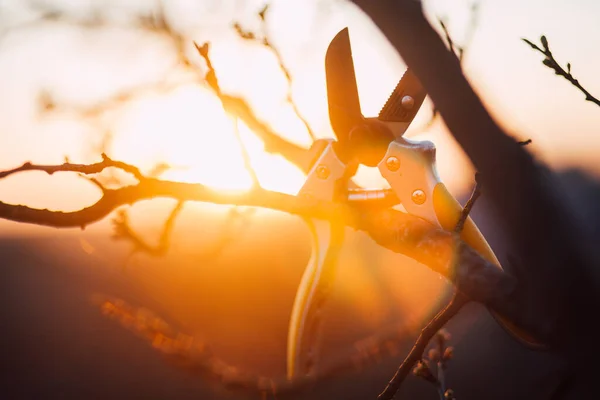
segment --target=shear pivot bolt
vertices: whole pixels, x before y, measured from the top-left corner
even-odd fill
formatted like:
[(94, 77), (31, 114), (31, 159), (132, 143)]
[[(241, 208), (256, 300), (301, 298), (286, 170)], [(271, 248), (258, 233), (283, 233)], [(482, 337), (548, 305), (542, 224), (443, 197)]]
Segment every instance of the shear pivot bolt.
[(391, 171), (397, 171), (400, 167), (400, 161), (397, 157), (393, 156), (390, 156), (386, 161), (387, 168)]
[(412, 199), (415, 204), (420, 205), (424, 204), (426, 200), (426, 197), (425, 192), (419, 189), (417, 190), (415, 190), (412, 194)]
[(413, 97), (407, 95), (402, 98), (401, 103), (404, 108), (409, 110), (413, 108), (415, 103)]
[(328, 178), (330, 174), (330, 170), (325, 166), (323, 165), (319, 165), (321, 166), (318, 166), (316, 171), (317, 175), (320, 179), (326, 179)]

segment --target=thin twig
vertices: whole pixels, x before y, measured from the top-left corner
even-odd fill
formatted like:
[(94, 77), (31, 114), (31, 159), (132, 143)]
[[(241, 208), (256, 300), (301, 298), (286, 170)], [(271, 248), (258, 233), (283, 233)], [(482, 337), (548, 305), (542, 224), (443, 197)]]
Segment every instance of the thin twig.
[[(453, 39), (445, 22), (441, 17), (438, 18), (438, 22), (442, 29), (448, 47), (448, 51), (456, 57), (461, 65), (463, 62), (465, 53), (473, 37), (478, 25), (479, 13), (478, 15), (479, 7), (478, 1), (471, 4), (470, 11), (470, 18), (464, 42), (459, 47)], [(438, 109), (436, 107), (434, 103), (432, 106), (432, 115), (420, 130), (425, 130), (430, 128), (439, 115)]]
[(252, 165), (251, 160), (247, 149), (242, 139), (239, 129), (239, 123), (238, 118), (232, 117), (233, 130), (240, 147), (245, 168), (251, 177), (253, 186), (257, 187), (261, 185), (259, 181), (255, 170)]
[(472, 41), (478, 26), (480, 5), (478, 1), (474, 1), (470, 7), (470, 17), (469, 22), (467, 26), (467, 30), (462, 44), (458, 49), (458, 58), (462, 64), (464, 57), (465, 53)]
[(268, 14), (269, 6), (267, 3), (258, 14), (261, 21), (262, 33), (262, 38), (260, 38), (252, 32), (244, 30), (239, 23), (234, 23), (234, 28), (240, 37), (244, 39), (259, 42), (271, 51), (275, 57), (280, 68), (286, 79), (287, 85), (286, 101), (291, 106), (293, 111), (297, 117), (303, 124), (308, 134), (313, 141), (317, 138), (309, 122), (302, 114), (293, 98), (293, 81), (291, 72), (284, 61), (281, 53), (277, 47), (273, 45), (267, 34), (266, 18)]
[(519, 140), (518, 144), (524, 146), (528, 145), (532, 143), (532, 139), (526, 139), (528, 140), (520, 141)]
[[(410, 353), (406, 357), (396, 373), (383, 392), (379, 395), (379, 400), (388, 400), (393, 398), (395, 394), (399, 389), (403, 381), (410, 372), (416, 363), (421, 360), (426, 347), (435, 334), (470, 300), (461, 292), (455, 291), (453, 298), (447, 306), (431, 320), (423, 330)], [(481, 194), (481, 186), (480, 177), (477, 172), (475, 176), (476, 185), (470, 198), (463, 209), (454, 230), (454, 234), (460, 234), (469, 215), (475, 203)], [(438, 368), (438, 377), (436, 380), (441, 398), (445, 395), (446, 389), (443, 377), (443, 368)]]
[(208, 379), (217, 381), (229, 389), (237, 389), (248, 393), (271, 394), (276, 395), (297, 393), (306, 389), (316, 382), (347, 372), (356, 371), (381, 360), (384, 356), (394, 355), (412, 332), (404, 325), (397, 325), (355, 343), (349, 356), (330, 359), (325, 368), (321, 369), (317, 375), (300, 377), (290, 381), (285, 377), (267, 377), (239, 370), (219, 357), (206, 342), (201, 339), (179, 331), (150, 310), (139, 308), (127, 303), (123, 299), (96, 296), (95, 300), (105, 316), (121, 323), (123, 327), (133, 332), (180, 367)]
[(89, 177), (83, 174), (79, 174), (80, 177), (85, 180), (92, 183), (93, 184), (98, 188), (100, 189), (100, 191), (104, 193), (106, 191), (106, 187), (97, 179), (93, 177)]
[(222, 92), (212, 61), (209, 55), (210, 46), (207, 42), (202, 45), (194, 43), (199, 54), (204, 60), (208, 70), (205, 77), (207, 83), (220, 100), (226, 113), (236, 117), (247, 125), (249, 129), (257, 135), (263, 142), (265, 146), (265, 151), (276, 154), (280, 154), (304, 171), (308, 172), (310, 165), (310, 161), (311, 155), (309, 150), (295, 144), (285, 139), (277, 133), (267, 124), (261, 121), (256, 115), (248, 103), (243, 99), (239, 97), (231, 96)]
[(439, 19), (440, 26), (441, 26), (445, 36), (446, 42), (447, 40), (448, 50), (451, 52), (460, 60), (459, 50), (457, 50), (457, 48), (454, 43), (446, 25), (442, 19)]
[(539, 52), (545, 56), (542, 62), (543, 64), (554, 71), (556, 75), (562, 76), (585, 95), (585, 100), (600, 106), (600, 100), (587, 91), (571, 73), (571, 63), (566, 63), (566, 70), (558, 63), (550, 49), (548, 41), (546, 37), (543, 34), (540, 39), (542, 47), (540, 47), (527, 39), (523, 38), (521, 39), (533, 49)]
[(461, 233), (472, 209), (475, 203), (481, 194), (481, 187), (482, 185), (479, 173), (475, 173), (475, 180), (476, 184), (471, 196), (465, 205), (462, 211), (459, 219), (455, 227), (454, 231), (457, 235)]
[(129, 240), (133, 245), (132, 253), (143, 252), (157, 257), (165, 255), (170, 246), (170, 238), (176, 219), (183, 207), (185, 201), (179, 201), (170, 213), (164, 224), (157, 244), (153, 245), (149, 243), (133, 230), (129, 222), (128, 216), (125, 210), (121, 210), (113, 220), (113, 225), (115, 229), (113, 236), (115, 240)]
[(432, 319), (423, 329), (411, 351), (404, 360), (394, 376), (390, 381), (382, 393), (378, 396), (378, 400), (391, 400), (400, 388), (406, 377), (409, 375), (416, 363), (422, 359), (424, 351), (431, 340), (440, 329), (462, 309), (462, 307), (468, 303), (468, 298), (459, 292), (456, 292), (449, 304)]
[[(95, 124), (108, 112), (122, 106), (131, 101), (150, 92), (166, 93), (185, 84), (205, 81), (221, 101), (226, 112), (237, 122), (240, 117), (260, 139), (265, 142), (265, 150), (274, 153), (279, 153), (305, 171), (308, 167), (306, 160), (309, 156), (309, 151), (293, 144), (284, 139), (259, 120), (251, 108), (244, 100), (223, 94), (221, 90), (213, 67), (208, 56), (208, 45), (206, 45), (206, 52), (203, 56), (208, 67), (206, 76), (191, 64), (186, 55), (186, 40), (182, 33), (175, 28), (167, 18), (163, 1), (158, 0), (158, 8), (147, 15), (139, 16), (138, 26), (144, 30), (164, 36), (171, 42), (176, 54), (176, 60), (167, 70), (165, 75), (170, 76), (179, 71), (185, 73), (182, 78), (161, 80), (140, 84), (115, 93), (91, 106), (82, 107), (57, 105), (49, 92), (43, 91), (40, 97), (44, 111), (69, 112), (77, 116), (89, 119)], [(153, 255), (162, 255), (168, 247), (161, 240), (158, 245), (151, 245), (128, 225), (125, 213), (114, 220), (117, 237), (130, 240), (134, 245), (132, 254), (138, 251), (143, 251)], [(251, 165), (247, 150), (239, 137), (239, 133), (236, 129), (234, 134), (238, 136), (246, 168), (252, 178), (254, 185), (258, 185), (258, 180), (255, 172)], [(210, 248), (206, 254), (217, 254), (226, 246), (227, 240), (220, 238), (218, 246)], [(156, 177), (166, 169), (166, 164), (161, 164), (153, 171), (147, 174), (147, 177)], [(101, 151), (106, 151), (113, 135), (107, 134), (101, 144)], [(281, 56), (277, 53), (277, 57), (289, 83), (291, 78), (289, 73), (282, 61)], [(92, 177), (87, 179), (105, 192), (104, 188), (98, 179)], [(98, 25), (108, 23), (103, 20), (98, 20)], [(56, 15), (55, 18), (63, 18), (65, 15)], [(169, 220), (164, 232), (168, 232)], [(21, 170), (27, 170), (28, 166), (24, 165)], [(71, 165), (66, 168), (76, 170)], [(52, 172), (46, 167), (47, 173)], [(278, 50), (273, 47), (274, 53)], [(138, 173), (136, 177), (142, 176)]]
[[(209, 87), (220, 100), (226, 113), (243, 121), (265, 144), (265, 151), (274, 154), (280, 154), (303, 171), (308, 172), (309, 150), (287, 140), (276, 132), (266, 123), (260, 120), (254, 111), (244, 99), (223, 93), (220, 88), (216, 79), (216, 74), (208, 56), (208, 44), (205, 45), (206, 53), (200, 52), (208, 67), (206, 76), (193, 65), (188, 58), (185, 49), (186, 40), (182, 33), (178, 31), (166, 17), (163, 2), (159, 1), (158, 10), (151, 14), (139, 17), (138, 26), (146, 31), (163, 35), (171, 41), (177, 55), (176, 59), (163, 75), (169, 77), (178, 72), (185, 72), (181, 78), (173, 79), (163, 79), (155, 81), (142, 83), (116, 92), (92, 105), (83, 107), (58, 105), (48, 91), (43, 91), (40, 96), (41, 108), (45, 111), (64, 112), (88, 119), (92, 124), (97, 125), (104, 122), (99, 119), (110, 111), (122, 106), (131, 101), (151, 93), (164, 94), (184, 85), (194, 83), (207, 83)], [(107, 135), (102, 144), (100, 151), (107, 152), (111, 137)], [(64, 15), (60, 14), (52, 18), (65, 19)], [(79, 26), (83, 23), (75, 21)], [(109, 24), (105, 20), (102, 24)]]

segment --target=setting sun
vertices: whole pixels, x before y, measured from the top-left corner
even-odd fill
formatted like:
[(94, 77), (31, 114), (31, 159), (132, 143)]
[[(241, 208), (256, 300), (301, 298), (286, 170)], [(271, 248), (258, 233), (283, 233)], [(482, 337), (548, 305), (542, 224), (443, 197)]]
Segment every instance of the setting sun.
[[(251, 164), (262, 186), (269, 189), (292, 193), (297, 191), (303, 180), (303, 173), (281, 157), (266, 153), (262, 142), (241, 121), (236, 121), (224, 112), (219, 99), (207, 89), (198, 85), (188, 85), (179, 88), (165, 95), (148, 97), (139, 100), (129, 106), (124, 117), (116, 128), (118, 132), (112, 145), (111, 154), (118, 159), (125, 159), (147, 171), (158, 163), (167, 163), (173, 168), (165, 173), (162, 178), (201, 183), (218, 189), (233, 190), (245, 190), (251, 187), (252, 179), (244, 164), (243, 148), (248, 152)], [(240, 140), (236, 134), (236, 122)]]

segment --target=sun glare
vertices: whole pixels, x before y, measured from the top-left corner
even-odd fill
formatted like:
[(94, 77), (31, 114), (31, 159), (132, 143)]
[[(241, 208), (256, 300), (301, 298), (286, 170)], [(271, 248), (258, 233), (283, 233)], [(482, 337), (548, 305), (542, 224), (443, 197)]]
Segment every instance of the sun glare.
[(147, 172), (158, 163), (167, 163), (173, 168), (162, 175), (164, 179), (201, 183), (222, 190), (248, 190), (252, 184), (252, 178), (244, 163), (243, 148), (248, 152), (252, 166), (262, 186), (268, 189), (291, 193), (295, 193), (299, 188), (304, 178), (303, 173), (282, 157), (266, 153), (262, 141), (242, 123), (238, 121), (239, 140), (235, 130), (235, 121), (225, 113), (218, 98), (205, 88), (198, 85), (189, 85), (175, 90), (166, 95), (148, 97), (138, 101), (129, 107), (117, 127), (114, 141), (112, 145), (112, 156), (135, 164)]
[[(225, 112), (218, 97), (207, 87), (197, 84), (190, 84), (168, 92), (145, 97), (131, 104), (124, 111), (115, 132), (112, 154), (115, 158), (132, 162), (148, 172), (158, 163), (166, 163), (173, 167), (161, 176), (166, 179), (201, 183), (220, 190), (244, 191), (252, 187), (252, 175), (246, 167), (244, 153), (248, 154), (252, 170), (263, 188), (296, 195), (305, 178), (304, 173), (282, 156), (266, 152), (262, 140), (243, 123)], [(304, 125), (287, 101), (287, 83), (274, 54), (261, 46), (251, 46), (239, 40), (224, 40), (212, 48), (211, 57), (218, 74), (221, 87), (227, 93), (243, 96), (261, 121), (267, 123), (287, 140), (307, 148), (310, 144), (310, 138)], [(373, 58), (378, 53), (359, 40), (353, 40), (357, 56), (357, 75), (363, 109), (369, 116), (383, 102), (403, 70), (396, 59), (388, 68), (378, 67), (379, 72), (373, 75), (373, 66), (364, 62)], [(332, 135), (327, 119), (326, 102), (300, 101), (305, 116), (309, 116), (317, 137), (326, 137)], [(326, 96), (323, 70), (319, 70), (318, 77), (309, 80), (300, 73), (296, 75), (303, 83), (297, 91), (300, 97), (321, 98)], [(362, 168), (355, 178), (367, 187), (382, 187), (387, 185), (375, 170)], [(355, 23), (357, 32), (362, 25)]]

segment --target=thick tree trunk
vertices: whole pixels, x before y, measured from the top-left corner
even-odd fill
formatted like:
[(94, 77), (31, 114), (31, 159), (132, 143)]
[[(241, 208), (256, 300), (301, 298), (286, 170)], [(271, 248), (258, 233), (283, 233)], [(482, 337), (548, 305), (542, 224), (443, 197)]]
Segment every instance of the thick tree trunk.
[(527, 315), (541, 330), (549, 333), (549, 344), (553, 350), (572, 361), (590, 360), (591, 352), (600, 352), (592, 341), (596, 335), (593, 326), (599, 300), (591, 268), (591, 262), (580, 247), (579, 232), (560, 196), (551, 173), (536, 162), (529, 152), (495, 123), (467, 81), (456, 57), (450, 52), (424, 16), (420, 2), (411, 0), (391, 1), (356, 0), (356, 4), (373, 20), (422, 82), (449, 129), (481, 174), (484, 194), (492, 206), (496, 218), (503, 223), (502, 228), (510, 239), (511, 259), (516, 261), (503, 267), (518, 279), (519, 288), (509, 308), (517, 307), (527, 310)]

